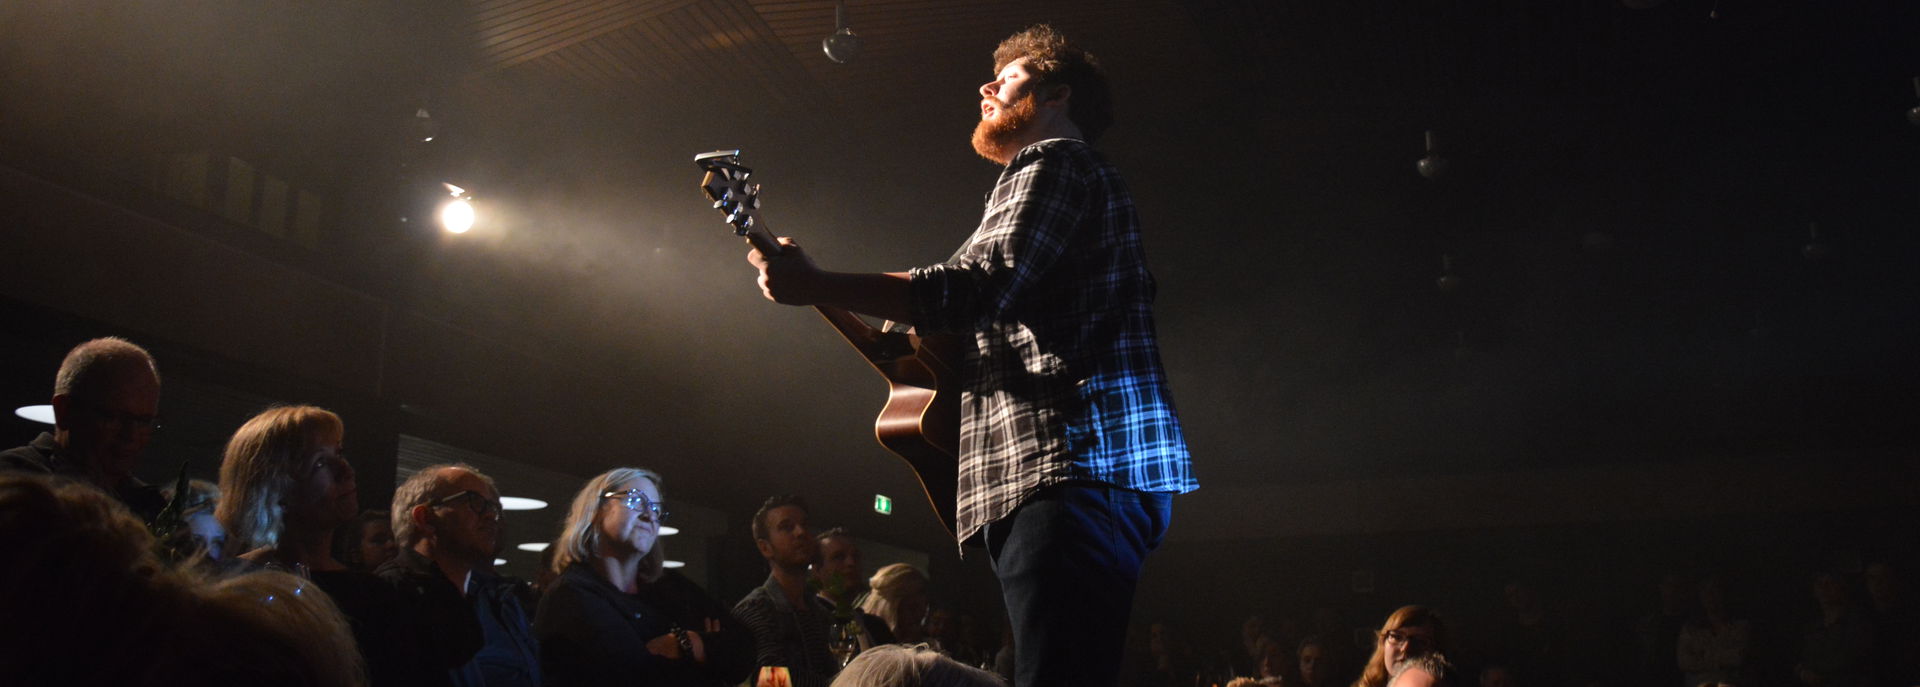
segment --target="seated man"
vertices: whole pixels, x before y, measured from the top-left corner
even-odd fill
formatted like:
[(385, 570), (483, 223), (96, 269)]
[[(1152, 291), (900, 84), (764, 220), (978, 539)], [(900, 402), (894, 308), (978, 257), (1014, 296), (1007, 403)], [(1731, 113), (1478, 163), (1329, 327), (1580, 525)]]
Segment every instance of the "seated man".
[(509, 585), (501, 584), (489, 569), (499, 536), (501, 507), (492, 479), (467, 465), (437, 465), (417, 472), (397, 489), (392, 504), (393, 530), (401, 549), (395, 558), (380, 567), (377, 573), (419, 604), (424, 626), (436, 631), (435, 641), (447, 644), (444, 655), (471, 654), (474, 658), (432, 683), (471, 686), (536, 686), (541, 682), (537, 647), (527, 615)]
[(51, 402), (55, 416), (55, 431), (41, 434), (28, 445), (0, 452), (0, 469), (59, 475), (87, 482), (116, 497), (144, 522), (151, 522), (166, 503), (157, 490), (132, 476), (156, 426), (161, 383), (154, 360), (146, 350), (123, 339), (110, 337), (89, 340), (69, 351), (57, 373)]

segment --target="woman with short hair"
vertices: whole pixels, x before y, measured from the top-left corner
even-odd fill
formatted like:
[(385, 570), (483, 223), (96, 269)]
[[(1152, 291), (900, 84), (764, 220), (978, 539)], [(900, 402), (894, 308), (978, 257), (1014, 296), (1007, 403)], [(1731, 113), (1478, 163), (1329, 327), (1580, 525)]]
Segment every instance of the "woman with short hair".
[(541, 655), (541, 667), (548, 686), (634, 684), (703, 687), (738, 684), (751, 672), (750, 637), (728, 612), (689, 580), (665, 570), (659, 530), (666, 515), (657, 472), (622, 466), (592, 478), (574, 498), (558, 539), (553, 545), (553, 569), (560, 574), (544, 590), (533, 625)]
[(917, 643), (925, 640), (924, 622), (928, 614), (928, 577), (913, 566), (903, 563), (895, 563), (880, 568), (869, 580), (870, 591), (860, 605), (860, 610), (880, 618), (887, 623), (897, 642), (905, 644)]

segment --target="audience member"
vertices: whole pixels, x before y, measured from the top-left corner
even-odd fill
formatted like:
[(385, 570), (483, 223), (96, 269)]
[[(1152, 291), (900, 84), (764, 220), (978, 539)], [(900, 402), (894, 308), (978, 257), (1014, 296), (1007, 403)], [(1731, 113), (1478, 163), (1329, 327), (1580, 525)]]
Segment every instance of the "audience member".
[(1260, 640), (1267, 635), (1264, 616), (1256, 614), (1245, 618), (1240, 626), (1237, 649), (1231, 653), (1228, 666), (1233, 676), (1256, 676), (1258, 671)]
[(1134, 683), (1140, 687), (1186, 687), (1195, 684), (1198, 670), (1197, 661), (1191, 646), (1169, 622), (1162, 620), (1151, 622), (1148, 627), (1147, 648), (1144, 656), (1146, 663), (1136, 673)]
[(1443, 687), (1452, 683), (1452, 667), (1443, 654), (1431, 652), (1408, 656), (1399, 663), (1389, 682), (1389, 687)]
[(1478, 676), (1478, 687), (1519, 687), (1518, 681), (1513, 671), (1503, 664), (1493, 663), (1482, 667)]
[(1005, 687), (1006, 683), (992, 673), (963, 664), (924, 645), (911, 646), (898, 644), (877, 647), (862, 653), (846, 666), (832, 682), (832, 687)]
[(1640, 618), (1635, 625), (1638, 653), (1636, 657), (1637, 680), (1640, 687), (1691, 687), (1697, 683), (1687, 682), (1684, 673), (1679, 666), (1675, 652), (1682, 629), (1694, 614), (1691, 612), (1696, 595), (1689, 593), (1690, 588), (1685, 577), (1677, 573), (1668, 573), (1661, 578), (1657, 586), (1659, 605), (1654, 611)]
[(56, 374), (51, 402), (55, 417), (55, 430), (42, 433), (27, 445), (0, 452), (0, 469), (58, 475), (91, 483), (126, 504), (143, 522), (151, 522), (166, 505), (158, 490), (132, 476), (157, 425), (161, 383), (155, 362), (146, 350), (121, 338), (108, 337), (82, 342), (66, 355)]
[(334, 531), (352, 521), (359, 510), (354, 471), (343, 455), (344, 425), (336, 414), (313, 406), (279, 406), (264, 411), (244, 423), (229, 440), (219, 474), (222, 497), (215, 514), (229, 533), (229, 547), (238, 551), (244, 567), (283, 570), (310, 579), (333, 599), (350, 621), (373, 686), (430, 684), (443, 678), (441, 672), (466, 662), (472, 654), (440, 653), (438, 644), (421, 641), (436, 632), (391, 586), (369, 573), (351, 570), (331, 556)]
[(333, 553), (336, 559), (352, 569), (371, 572), (377, 569), (398, 554), (400, 546), (395, 540), (391, 514), (386, 510), (367, 510), (362, 512), (350, 523), (337, 529), (333, 541)]
[[(163, 550), (175, 552), (176, 560), (184, 561), (197, 559), (216, 564), (222, 559), (226, 545), (226, 533), (214, 514), (220, 492), (216, 484), (203, 480), (190, 480), (187, 493), (180, 514), (185, 526), (161, 543)], [(162, 500), (171, 504), (175, 495), (171, 486), (160, 490)]]
[(125, 506), (90, 485), (29, 474), (0, 474), (0, 569), (0, 672), (7, 684), (154, 687), (178, 685), (271, 685), (293, 687), (354, 687), (365, 684), (359, 655), (344, 619), (329, 598), (293, 575), (263, 571), (214, 581), (191, 567), (169, 565), (158, 558), (150, 532)]
[(810, 566), (818, 556), (818, 544), (808, 526), (808, 510), (803, 500), (791, 495), (768, 498), (753, 516), (751, 529), (757, 549), (771, 570), (765, 583), (748, 594), (734, 608), (735, 615), (750, 628), (755, 640), (757, 666), (783, 666), (789, 669), (794, 687), (826, 686), (840, 667), (830, 652), (831, 613), (817, 605), (806, 588)]
[(1874, 646), (1873, 628), (1870, 620), (1855, 606), (1842, 575), (1836, 572), (1822, 572), (1814, 576), (1813, 589), (1820, 615), (1805, 629), (1802, 659), (1794, 671), (1801, 682), (1810, 687), (1861, 687), (1868, 684), (1872, 674), (1871, 653)]
[(1360, 676), (1351, 687), (1385, 687), (1391, 679), (1405, 669), (1410, 658), (1430, 654), (1444, 654), (1450, 646), (1445, 624), (1435, 612), (1423, 606), (1405, 606), (1394, 611), (1376, 633), (1374, 651)]
[(1335, 683), (1334, 667), (1327, 660), (1327, 642), (1318, 635), (1313, 635), (1302, 640), (1296, 647), (1296, 657), (1297, 669), (1294, 684), (1300, 687), (1326, 687)]
[(1750, 621), (1731, 614), (1722, 580), (1714, 575), (1700, 579), (1698, 586), (1698, 614), (1684, 625), (1677, 639), (1676, 663), (1683, 672), (1683, 682), (1674, 687), (1695, 686), (1710, 682), (1730, 682), (1742, 685), (1750, 676), (1747, 671), (1752, 631)]
[(1920, 613), (1916, 612), (1910, 593), (1892, 564), (1880, 560), (1866, 566), (1864, 579), (1874, 625), (1876, 643), (1878, 684), (1896, 687), (1910, 687), (1920, 684)]
[(928, 579), (924, 573), (906, 563), (896, 563), (881, 567), (869, 581), (870, 592), (862, 604), (863, 610), (886, 621), (895, 638), (901, 643), (919, 643), (925, 639), (924, 623), (929, 610)]
[(446, 644), (444, 652), (472, 654), (474, 658), (448, 672), (441, 684), (481, 687), (535, 687), (540, 684), (539, 655), (527, 616), (509, 586), (493, 582), (499, 577), (489, 570), (499, 538), (501, 509), (497, 489), (490, 478), (467, 465), (436, 465), (416, 472), (397, 488), (392, 503), (392, 527), (400, 552), (376, 571), (419, 608), (419, 616), (436, 620), (428, 641)]
[(894, 643), (895, 639), (886, 622), (882, 619), (859, 609), (858, 600), (866, 581), (861, 552), (856, 541), (844, 528), (834, 527), (817, 536), (820, 562), (814, 569), (814, 581), (820, 591), (816, 597), (822, 607), (832, 613), (837, 624), (853, 620), (857, 629), (855, 652), (864, 651), (878, 645)]
[(1262, 685), (1280, 685), (1285, 679), (1292, 658), (1282, 643), (1270, 635), (1263, 635), (1256, 645), (1256, 660), (1254, 676)]
[(534, 623), (545, 684), (551, 687), (626, 684), (665, 685), (709, 685), (710, 656), (706, 636), (721, 630), (713, 618), (691, 628), (680, 625), (639, 595), (642, 585), (661, 579), (665, 571), (659, 529), (666, 514), (656, 472), (623, 466), (595, 476), (575, 495), (555, 546), (554, 565), (561, 574), (545, 589)]
[(977, 665), (982, 661), (971, 642), (966, 639), (956, 615), (951, 609), (940, 605), (930, 606), (924, 626), (924, 641), (930, 648), (968, 665)]
[(1536, 588), (1526, 582), (1512, 582), (1505, 587), (1505, 596), (1510, 612), (1505, 623), (1495, 629), (1493, 639), (1493, 658), (1513, 666), (1528, 677), (1529, 681), (1537, 687), (1559, 687), (1561, 665), (1565, 660), (1565, 631), (1556, 617), (1550, 615)]

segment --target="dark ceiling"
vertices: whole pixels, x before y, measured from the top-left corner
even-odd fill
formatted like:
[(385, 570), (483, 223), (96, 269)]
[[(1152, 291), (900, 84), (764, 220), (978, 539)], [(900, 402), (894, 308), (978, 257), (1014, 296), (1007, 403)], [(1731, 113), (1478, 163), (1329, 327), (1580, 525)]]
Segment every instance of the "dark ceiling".
[[(739, 246), (695, 193), (694, 152), (741, 147), (766, 186), (766, 216), (832, 269), (892, 270), (942, 259), (971, 229), (995, 170), (965, 144), (996, 40), (1031, 22), (1049, 21), (1105, 59), (1120, 97), (1119, 125), (1101, 145), (1127, 174), (1146, 222), (1165, 354), (1204, 483), (1245, 485), (1640, 461), (1873, 451), (1906, 443), (1915, 402), (1916, 217), (1920, 130), (1906, 120), (1920, 72), (1920, 5), (1902, 0), (1309, 2), (1248, 0), (1011, 2), (852, 0), (846, 10), (865, 51), (848, 65), (828, 62), (818, 44), (835, 27), (831, 0), (541, 0), (133, 3), (88, 0), (0, 7), (10, 157), (94, 187), (137, 174), (143, 156), (212, 146), (338, 199), (329, 234), (312, 250), (265, 244), (259, 250), (550, 362), (561, 378), (435, 359), (397, 370), (396, 399), (448, 439), (585, 475), (622, 462), (660, 467), (682, 496), (736, 512), (783, 489), (856, 509), (875, 492), (909, 490), (867, 434), (884, 387), (811, 313), (761, 301)], [(445, 180), (475, 190), (487, 214), (474, 234), (449, 240), (424, 227), (417, 190)], [(472, 387), (540, 388), (539, 419), (475, 422), (487, 409), (462, 407)], [(1433, 181), (1415, 172), (1428, 129), (1451, 166)], [(897, 541), (929, 539), (933, 521), (920, 517), (888, 533)], [(428, 111), (434, 143), (417, 142), (419, 109)]]

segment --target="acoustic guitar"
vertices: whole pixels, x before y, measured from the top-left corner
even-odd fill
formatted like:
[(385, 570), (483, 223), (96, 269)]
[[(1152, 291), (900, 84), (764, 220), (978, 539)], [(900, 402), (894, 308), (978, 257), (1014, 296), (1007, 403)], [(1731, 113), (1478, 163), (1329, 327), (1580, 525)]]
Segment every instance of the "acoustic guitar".
[[(913, 471), (942, 525), (952, 532), (955, 528), (959, 428), (958, 377), (968, 343), (955, 337), (934, 335), (924, 336), (873, 325), (858, 314), (839, 308), (814, 306), (824, 318), (889, 384), (889, 397), (875, 424), (875, 436), (881, 445), (905, 461)], [(776, 257), (784, 250), (759, 213), (759, 184), (748, 181), (753, 171), (739, 163), (739, 150), (723, 150), (696, 155), (695, 162), (706, 172), (700, 186), (715, 208), (723, 212), (734, 233), (763, 254)]]

